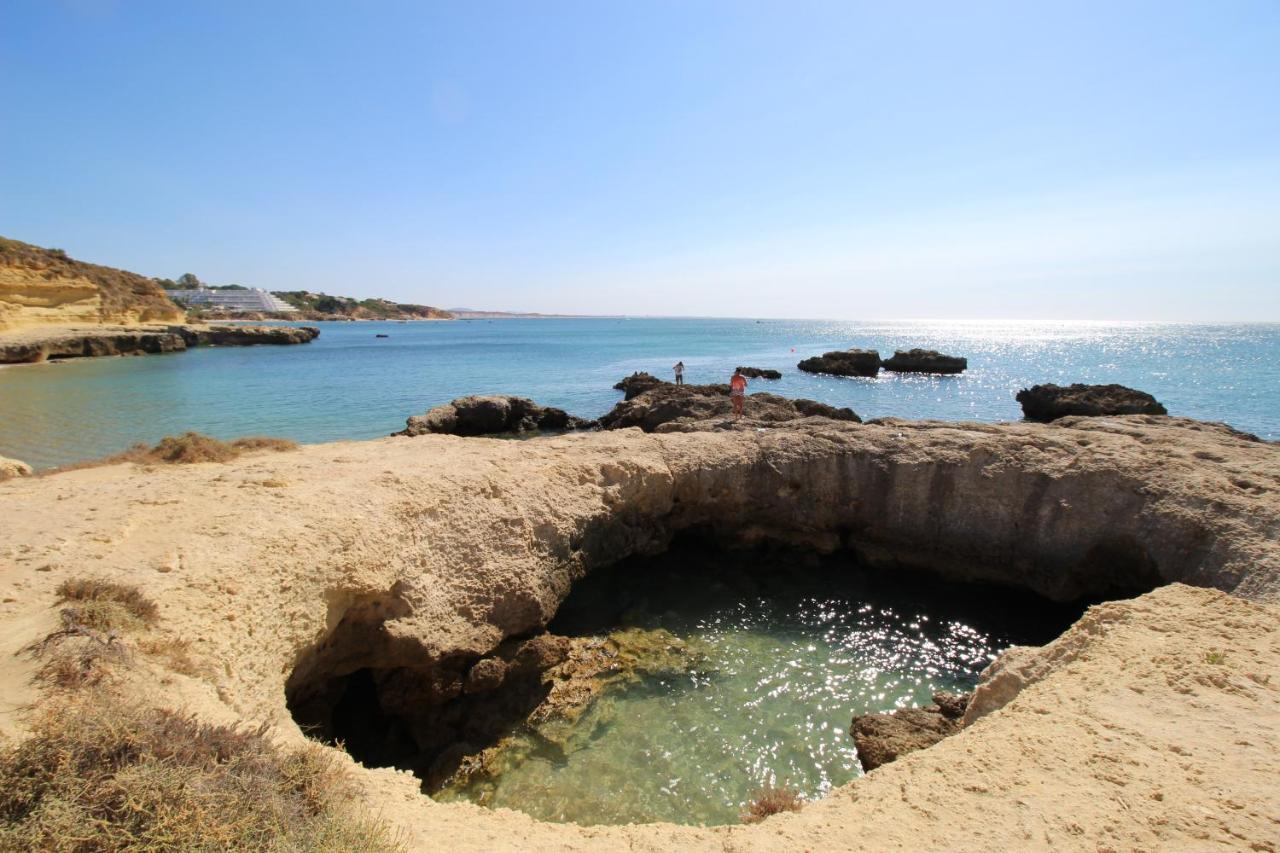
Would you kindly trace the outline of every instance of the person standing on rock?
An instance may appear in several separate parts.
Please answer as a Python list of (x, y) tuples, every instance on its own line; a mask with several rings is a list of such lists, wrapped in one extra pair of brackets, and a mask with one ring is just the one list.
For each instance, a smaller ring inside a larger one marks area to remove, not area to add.
[(748, 383), (746, 378), (741, 372), (740, 368), (737, 368), (730, 380), (730, 396), (734, 418), (740, 418), (743, 412), (746, 388)]
[(684, 366), (682, 361), (678, 361), (673, 367), (675, 380), (675, 385), (683, 385), (683, 378)]

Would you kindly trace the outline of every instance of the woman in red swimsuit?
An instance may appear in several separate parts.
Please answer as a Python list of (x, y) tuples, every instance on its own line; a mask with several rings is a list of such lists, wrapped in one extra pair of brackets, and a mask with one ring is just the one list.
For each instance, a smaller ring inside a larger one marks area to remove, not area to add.
[(735, 372), (731, 378), (730, 383), (730, 392), (733, 414), (735, 418), (740, 418), (743, 413), (743, 409), (747, 384), (747, 379), (739, 370), (735, 369)]

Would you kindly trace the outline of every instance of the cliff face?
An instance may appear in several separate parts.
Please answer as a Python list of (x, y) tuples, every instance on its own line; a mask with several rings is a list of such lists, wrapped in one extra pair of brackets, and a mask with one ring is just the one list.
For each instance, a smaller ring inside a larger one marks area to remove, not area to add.
[(60, 250), (44, 248), (0, 237), (0, 330), (31, 326), (100, 323), (132, 325), (147, 322), (181, 322), (184, 314), (154, 281), (138, 274), (70, 259)]
[(655, 434), (618, 430), (515, 442), (433, 435), (320, 445), (216, 465), (97, 468), (0, 483), (0, 689), (0, 730), (11, 707), (33, 699), (21, 649), (57, 627), (54, 587), (82, 575), (136, 585), (159, 605), (158, 641), (188, 639), (202, 675), (140, 671), (130, 689), (219, 721), (272, 722), (281, 739), (302, 740), (285, 699), (323, 701), (325, 685), (361, 668), (375, 668), (435, 688), (509, 641), (536, 635), (582, 575), (632, 554), (661, 551), (678, 530), (704, 530), (736, 541), (778, 539), (857, 551), (885, 566), (920, 564), (946, 577), (1013, 584), (1061, 596), (1178, 581), (1230, 590), (1237, 595), (1179, 585), (1096, 608), (1063, 638), (1041, 649), (1016, 649), (989, 671), (973, 703), (974, 723), (930, 749), (912, 753), (792, 814), (747, 827), (580, 827), (427, 799), (409, 774), (350, 766), (364, 800), (404, 831), (409, 849), (742, 850), (937, 848), (941, 849), (1269, 847), (1280, 802), (1273, 769), (1280, 750), (1280, 627), (1274, 602), (1280, 598), (1280, 448), (1215, 425), (1171, 418), (1133, 416), (1000, 425), (892, 421), (863, 425), (812, 418), (774, 429)]
[(97, 468), (0, 483), (0, 693), (0, 730), (13, 707), (32, 699), (27, 658), (15, 653), (57, 627), (54, 588), (82, 575), (136, 585), (160, 606), (156, 640), (187, 640), (204, 676), (141, 671), (129, 688), (218, 721), (272, 722), (281, 739), (302, 740), (285, 699), (321, 701), (328, 682), (369, 667), (432, 685), (546, 626), (577, 578), (632, 554), (660, 552), (679, 530), (702, 530), (731, 541), (780, 540), (855, 551), (885, 567), (920, 565), (946, 577), (1013, 584), (1061, 597), (1180, 581), (1236, 593), (1170, 585), (1135, 600), (1098, 606), (1063, 638), (1041, 649), (1016, 649), (986, 676), (971, 707), (974, 723), (936, 746), (904, 757), (794, 813), (748, 827), (579, 827), (426, 799), (409, 774), (350, 766), (365, 801), (404, 831), (409, 849), (742, 850), (935, 848), (939, 849), (1272, 847), (1280, 798), (1273, 771), (1280, 748), (1280, 629), (1274, 602), (1280, 599), (1280, 447), (1213, 425), (1169, 417), (1068, 418), (1051, 425), (887, 421), (864, 425), (813, 418), (778, 428), (655, 434), (625, 429), (516, 442), (435, 435), (319, 445), (216, 465)]

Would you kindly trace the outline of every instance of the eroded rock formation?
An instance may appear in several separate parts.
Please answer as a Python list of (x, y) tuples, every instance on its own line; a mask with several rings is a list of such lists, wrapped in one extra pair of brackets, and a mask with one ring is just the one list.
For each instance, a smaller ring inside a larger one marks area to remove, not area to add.
[[(731, 427), (730, 418), (732, 410), (728, 385), (678, 385), (661, 383), (621, 402), (598, 420), (602, 428), (611, 430), (637, 426), (647, 432), (676, 432)], [(808, 417), (823, 417), (835, 420), (861, 422), (852, 409), (835, 407), (805, 399), (794, 400), (767, 393), (754, 393), (747, 396), (744, 417), (738, 426), (782, 423)]]
[(1069, 416), (1147, 415), (1167, 415), (1167, 410), (1152, 395), (1117, 384), (1101, 385), (1073, 384), (1069, 386), (1043, 384), (1019, 391), (1016, 396), (1026, 418), (1034, 421), (1047, 422)]
[(967, 359), (943, 354), (937, 351), (916, 348), (906, 351), (898, 350), (891, 358), (884, 360), (882, 364), (885, 370), (896, 372), (907, 372), (941, 374), (958, 374), (967, 369)]
[(868, 772), (911, 752), (931, 746), (960, 730), (969, 695), (940, 692), (933, 696), (934, 704), (917, 708), (906, 708), (887, 713), (858, 715), (853, 718), (850, 730), (863, 770)]
[[(539, 823), (519, 815), (438, 804), (419, 797), (417, 778), (352, 766), (361, 795), (404, 830), (410, 848), (725, 849), (1025, 846), (1029, 824), (1046, 846), (1115, 846), (1118, 838), (1143, 848), (1271, 844), (1280, 803), (1272, 769), (1280, 749), (1280, 617), (1272, 602), (1280, 602), (1280, 448), (1216, 425), (1175, 418), (1129, 416), (996, 425), (890, 421), (859, 425), (815, 418), (772, 429), (674, 434), (604, 431), (517, 442), (478, 441), (442, 436), (319, 445), (212, 466), (96, 468), (0, 483), (0, 619), (0, 675), (11, 694), (26, 689), (29, 662), (13, 653), (56, 626), (55, 587), (68, 577), (84, 575), (137, 584), (159, 605), (156, 641), (186, 639), (206, 675), (140, 669), (128, 688), (214, 720), (272, 723), (281, 739), (302, 739), (286, 705), (285, 684), (319, 693), (339, 678), (388, 698), (422, 694), (379, 684), (375, 671), (424, 667), (441, 677), (427, 688), (463, 697), (475, 663), (541, 632), (579, 577), (631, 554), (660, 552), (678, 531), (696, 528), (723, 542), (785, 540), (819, 550), (847, 549), (886, 569), (912, 565), (952, 579), (1008, 583), (1062, 598), (1179, 581), (1236, 594), (1178, 585), (1094, 608), (1063, 637), (984, 677), (965, 715), (986, 714), (955, 736), (899, 759), (800, 812), (750, 827), (580, 827)], [(509, 674), (504, 658), (472, 676), (474, 697)]]
[(832, 351), (800, 361), (797, 366), (802, 371), (840, 376), (875, 377), (881, 368), (881, 359), (877, 350), (851, 349), (843, 351)]
[(474, 436), (542, 431), (564, 431), (584, 428), (591, 423), (557, 408), (540, 406), (531, 400), (515, 396), (493, 395), (464, 397), (431, 409), (423, 415), (408, 417), (406, 429), (394, 434), (402, 436), (417, 436), (431, 433), (464, 436)]
[(0, 363), (34, 363), (48, 360), (87, 357), (135, 355), (179, 352), (195, 346), (242, 346), (262, 344), (298, 344), (310, 342), (320, 334), (316, 327), (270, 326), (243, 326), (155, 325), (151, 326), (98, 326), (58, 328), (37, 326), (0, 334)]
[(777, 380), (782, 378), (781, 372), (773, 369), (765, 369), (753, 367), (747, 367), (739, 366), (735, 370), (750, 378), (759, 378), (773, 380)]
[(613, 386), (615, 390), (620, 390), (624, 392), (624, 400), (629, 400), (640, 394), (660, 385), (669, 384), (646, 372), (636, 372), (624, 378)]

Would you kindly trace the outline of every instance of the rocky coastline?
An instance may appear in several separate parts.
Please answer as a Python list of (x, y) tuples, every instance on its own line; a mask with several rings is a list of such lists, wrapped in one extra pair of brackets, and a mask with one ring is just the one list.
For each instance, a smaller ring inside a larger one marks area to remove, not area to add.
[(0, 333), (0, 364), (27, 364), (74, 358), (153, 354), (180, 352), (193, 347), (214, 346), (288, 345), (307, 343), (319, 336), (319, 328), (306, 326), (194, 325), (155, 324), (138, 326), (72, 326), (68, 327), (38, 326)]
[[(365, 668), (421, 709), (422, 690), (455, 690), (458, 696), (499, 696), (508, 680), (560, 658), (560, 642), (538, 638), (577, 577), (633, 554), (659, 552), (677, 531), (696, 528), (727, 541), (779, 541), (820, 550), (847, 549), (884, 570), (911, 566), (957, 580), (1014, 584), (1062, 599), (1123, 588), (1151, 593), (1093, 608), (1074, 628), (1044, 648), (1010, 649), (987, 670), (957, 729), (931, 747), (906, 753), (796, 813), (741, 827), (579, 827), (430, 801), (408, 773), (348, 765), (364, 800), (388, 815), (413, 848), (492, 849), (495, 836), (525, 847), (740, 849), (888, 847), (903, 843), (1016, 845), (1028, 819), (1050, 846), (1105, 845), (1120, 831), (1138, 847), (1267, 841), (1279, 800), (1269, 769), (1280, 747), (1280, 687), (1267, 675), (1280, 665), (1280, 568), (1277, 448), (1216, 425), (1152, 415), (995, 425), (892, 421), (863, 424), (808, 417), (771, 429), (660, 433), (628, 429), (581, 432), (523, 442), (496, 442), (436, 435), (323, 445), (218, 464), (148, 469), (123, 464), (0, 483), (4, 541), (0, 615), (11, 628), (0, 643), (0, 676), (15, 704), (32, 700), (29, 660), (13, 653), (56, 625), (55, 586), (82, 573), (140, 586), (158, 605), (154, 642), (186, 637), (197, 665), (182, 674), (141, 658), (127, 677), (129, 691), (223, 722), (270, 721), (277, 738), (304, 741), (288, 705), (324, 708), (325, 687)], [(1224, 796), (1241, 806), (1206, 822), (1204, 809)], [(1097, 791), (1161, 792), (1117, 801)], [(0, 710), (0, 725), (13, 732), (14, 717)]]

